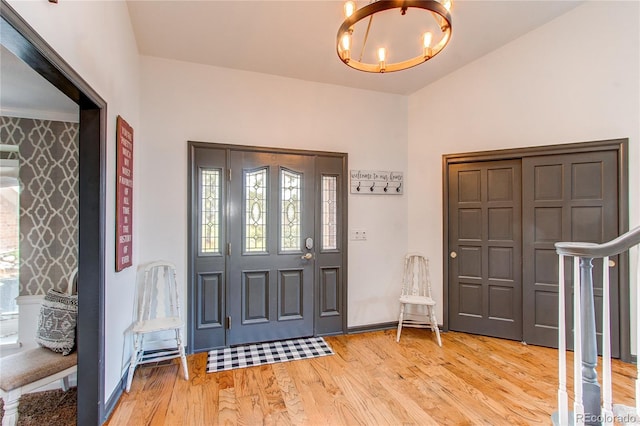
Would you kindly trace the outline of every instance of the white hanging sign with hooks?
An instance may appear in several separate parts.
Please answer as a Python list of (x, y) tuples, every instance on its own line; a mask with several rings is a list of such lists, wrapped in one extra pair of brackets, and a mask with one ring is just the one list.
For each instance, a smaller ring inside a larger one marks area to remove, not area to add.
[(365, 194), (388, 195), (402, 195), (404, 190), (403, 176), (403, 172), (387, 171), (350, 170), (350, 192), (353, 194)]

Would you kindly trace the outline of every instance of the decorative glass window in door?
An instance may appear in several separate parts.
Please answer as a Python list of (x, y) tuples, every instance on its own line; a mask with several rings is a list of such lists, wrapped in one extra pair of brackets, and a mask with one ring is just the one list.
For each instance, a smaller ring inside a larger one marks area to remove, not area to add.
[(302, 177), (300, 173), (282, 169), (280, 173), (281, 189), (280, 198), (281, 196), (281, 239), (280, 250), (284, 252), (289, 251), (301, 251), (301, 187)]
[(322, 176), (322, 210), (321, 214), (322, 222), (322, 250), (336, 250), (337, 248), (337, 176)]
[(221, 169), (200, 169), (200, 180), (201, 186), (200, 190), (201, 196), (201, 227), (200, 250), (201, 254), (220, 254), (220, 205), (221, 199), (220, 195), (221, 191)]
[(253, 253), (267, 251), (267, 168), (263, 168), (255, 171), (245, 171), (244, 181), (245, 189), (245, 210), (244, 214), (245, 240), (245, 252)]

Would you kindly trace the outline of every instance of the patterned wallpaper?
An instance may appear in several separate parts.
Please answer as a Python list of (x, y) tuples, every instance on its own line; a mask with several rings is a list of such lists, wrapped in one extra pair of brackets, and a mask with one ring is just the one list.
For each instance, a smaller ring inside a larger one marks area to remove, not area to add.
[(30, 295), (45, 294), (51, 287), (63, 291), (66, 287), (66, 277), (77, 265), (78, 217), (78, 124), (65, 122), (6, 117), (0, 116), (0, 144), (19, 145), (20, 212), (20, 295)]

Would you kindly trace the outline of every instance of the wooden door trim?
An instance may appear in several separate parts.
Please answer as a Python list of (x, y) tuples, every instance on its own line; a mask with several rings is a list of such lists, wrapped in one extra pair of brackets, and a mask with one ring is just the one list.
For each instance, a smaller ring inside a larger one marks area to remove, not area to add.
[[(449, 166), (452, 164), (513, 159), (520, 159), (533, 156), (553, 155), (603, 151), (616, 151), (617, 155), (619, 199), (618, 212), (618, 231), (620, 235), (629, 230), (629, 193), (628, 138), (607, 140), (509, 149), (448, 154), (442, 155), (443, 205), (443, 321), (443, 330), (449, 330), (449, 207), (448, 203), (449, 183)], [(619, 285), (620, 355), (621, 360), (628, 362), (632, 361), (630, 339), (630, 308), (627, 302), (630, 298), (629, 277), (629, 264), (628, 253), (622, 253), (619, 259)]]
[[(271, 147), (227, 144), (207, 142), (197, 141), (188, 141), (188, 147), (201, 148), (223, 149), (233, 151), (256, 152), (284, 154), (336, 157), (343, 158), (345, 159), (344, 172), (348, 171), (347, 170), (346, 160), (348, 159), (348, 154), (340, 152), (320, 151)], [(348, 191), (348, 185), (346, 188)]]
[[(340, 158), (342, 162), (342, 195), (340, 199), (342, 207), (339, 218), (342, 222), (342, 233), (340, 242), (343, 248), (342, 252), (343, 286), (341, 295), (343, 303), (342, 328), (342, 334), (346, 334), (348, 330), (347, 322), (348, 318), (348, 193), (348, 153), (338, 152), (295, 149), (230, 144), (196, 141), (187, 141), (188, 172), (188, 195), (190, 200), (194, 199), (193, 177), (194, 153), (196, 148), (225, 150), (228, 165), (231, 151), (239, 151), (255, 153), (267, 153), (301, 155), (317, 157), (327, 157)], [(193, 203), (189, 202), (187, 207), (188, 227), (188, 243), (187, 250), (188, 254), (187, 267), (188, 278), (187, 279), (189, 292), (192, 287), (192, 278), (195, 271), (193, 251), (193, 234), (196, 224), (196, 212), (193, 208)], [(189, 338), (187, 348), (188, 353), (194, 353), (193, 342)], [(318, 267), (317, 262), (314, 270), (315, 286), (317, 286)], [(187, 324), (187, 335), (191, 336), (192, 321)], [(316, 224), (319, 218), (317, 206), (315, 214)], [(192, 295), (188, 293), (187, 300), (190, 301)]]

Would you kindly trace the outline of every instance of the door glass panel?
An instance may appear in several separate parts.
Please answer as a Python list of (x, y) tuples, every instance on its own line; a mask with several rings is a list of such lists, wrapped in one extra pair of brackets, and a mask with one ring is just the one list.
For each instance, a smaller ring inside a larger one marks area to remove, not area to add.
[(333, 250), (337, 249), (337, 176), (322, 176), (322, 250)]
[(302, 178), (301, 174), (282, 169), (280, 178), (281, 182), (281, 251), (301, 251), (301, 186)]
[(245, 171), (244, 181), (245, 187), (245, 210), (244, 214), (245, 234), (244, 251), (250, 253), (267, 251), (267, 168), (263, 168), (255, 171)]
[(200, 250), (200, 254), (220, 254), (220, 215), (221, 171), (220, 169), (200, 169), (201, 195), (201, 227)]

